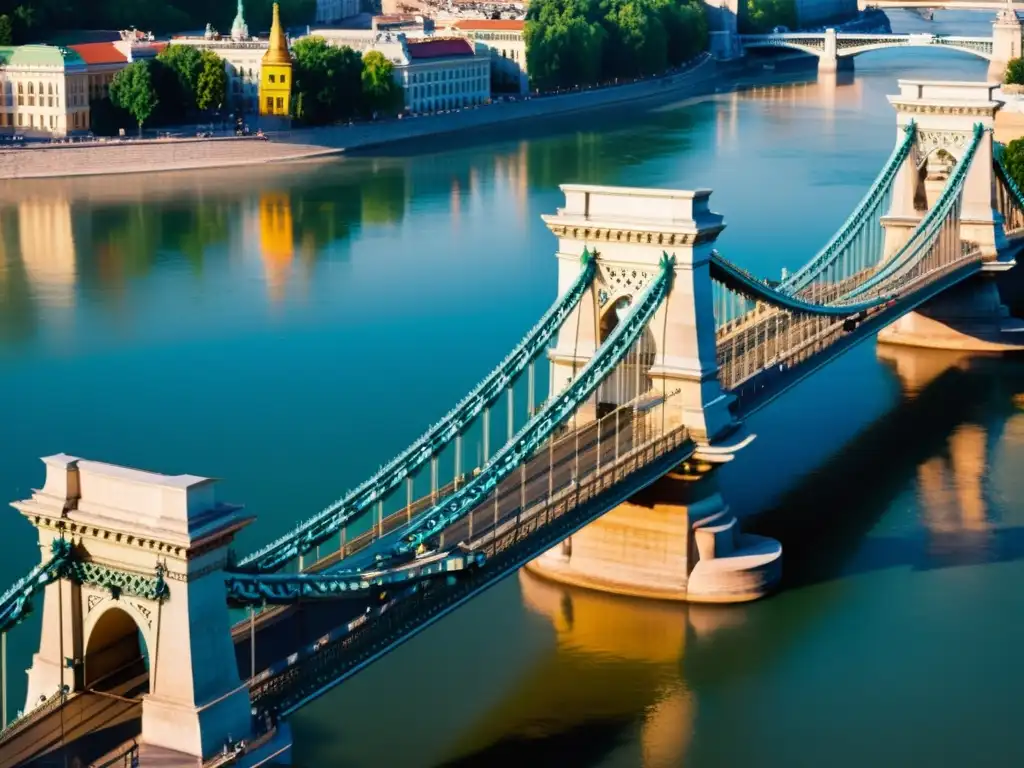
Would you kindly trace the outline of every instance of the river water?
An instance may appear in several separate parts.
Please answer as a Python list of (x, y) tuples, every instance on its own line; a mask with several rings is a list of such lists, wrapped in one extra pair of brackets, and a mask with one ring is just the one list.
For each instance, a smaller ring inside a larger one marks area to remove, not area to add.
[[(713, 189), (712, 206), (728, 218), (718, 246), (730, 258), (763, 275), (797, 267), (840, 225), (867, 187), (896, 141), (894, 114), (885, 99), (900, 78), (982, 79), (986, 63), (952, 52), (890, 51), (860, 57), (854, 79), (835, 85), (789, 78), (687, 104), (581, 117), (406, 148), (383, 155), (287, 168), (11, 184), (0, 192), (0, 499), (23, 499), (43, 481), (39, 456), (61, 452), (160, 471), (221, 477), (221, 498), (243, 503), (259, 518), (237, 544), (245, 552), (331, 501), (419, 434), (492, 367), (552, 301), (555, 285), (554, 240), (538, 217), (561, 204), (560, 182)], [(624, 600), (548, 584), (525, 575), (506, 581), (294, 717), (295, 762), (304, 766), (703, 766), (1024, 765), (1018, 721), (1024, 646), (1024, 418), (1012, 401), (1024, 388), (1024, 362), (882, 348), (867, 343), (823, 370), (751, 421), (758, 438), (723, 475), (724, 493), (736, 512), (785, 543), (786, 590), (766, 601), (735, 608), (690, 607)], [(0, 581), (8, 584), (37, 561), (32, 528), (12, 510), (0, 522), (5, 542)], [(893, 13), (894, 29), (987, 35), (988, 14), (944, 13), (933, 23)], [(11, 670), (27, 667), (39, 627), (32, 619), (10, 635)], [(25, 680), (15, 671), (8, 685), (11, 702), (23, 701)]]

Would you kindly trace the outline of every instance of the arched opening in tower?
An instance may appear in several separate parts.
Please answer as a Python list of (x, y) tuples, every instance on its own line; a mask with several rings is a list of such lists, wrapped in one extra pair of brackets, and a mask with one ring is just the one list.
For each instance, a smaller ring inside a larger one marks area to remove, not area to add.
[(141, 688), (148, 690), (149, 657), (145, 640), (137, 623), (126, 611), (118, 607), (111, 607), (101, 615), (89, 635), (83, 665), (83, 682), (86, 690), (113, 692), (123, 695)]
[[(655, 339), (649, 328), (645, 328), (639, 339), (633, 344), (622, 360), (598, 388), (597, 401), (598, 418), (611, 412), (617, 407), (630, 402), (649, 390), (651, 386), (649, 372), (654, 363), (656, 352), (656, 344)], [(604, 310), (600, 320), (600, 342), (603, 344), (618, 325), (630, 312), (633, 300), (632, 296), (622, 296)]]

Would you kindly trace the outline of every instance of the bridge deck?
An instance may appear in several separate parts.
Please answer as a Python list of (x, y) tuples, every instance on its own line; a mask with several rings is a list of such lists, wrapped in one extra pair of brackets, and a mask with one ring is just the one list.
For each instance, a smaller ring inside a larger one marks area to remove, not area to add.
[[(618, 423), (606, 417), (600, 425), (581, 429), (579, 454), (575, 452), (575, 435), (561, 444), (572, 443), (573, 451), (551, 457), (543, 450), (527, 465), (525, 484), (520, 477), (504, 483), (498, 496), (497, 526), (493, 498), (474, 509), (471, 546), (486, 552), (489, 560), (478, 570), (464, 573), (451, 584), (440, 581), (389, 596), (381, 606), (354, 606), (344, 615), (336, 610), (337, 618), (353, 617), (353, 622), (312, 643), (290, 659), (278, 662), (254, 679), (250, 693), (258, 707), (286, 713), (345, 679), (552, 546), (565, 537), (651, 483), (693, 452), (684, 428), (662, 428), (650, 413)], [(469, 539), (469, 517), (448, 528), (445, 537)], [(578, 483), (570, 483), (579, 456)], [(336, 607), (352, 603), (332, 602)], [(294, 652), (297, 646), (293, 643), (287, 649)], [(352, 615), (360, 609), (366, 616)], [(602, 435), (599, 452), (597, 434)], [(257, 655), (261, 638), (257, 634)]]
[[(266, 610), (254, 620), (256, 641), (255, 670), (258, 674), (285, 660), (298, 649), (310, 646), (332, 630), (336, 630), (366, 614), (368, 606), (364, 601), (340, 598), (336, 600), (310, 600)], [(516, 518), (524, 493), (528, 507), (547, 498), (550, 476), (551, 492), (556, 493), (567, 488), (576, 472), (575, 460), (578, 437), (580, 455), (580, 471), (586, 473), (588, 466), (596, 466), (598, 424), (591, 422), (556, 439), (551, 450), (545, 449), (525, 465), (525, 486), (520, 472), (500, 484), (498, 498), (498, 526)], [(345, 566), (363, 562), (392, 543), (408, 520), (404, 509), (383, 519), (384, 538), (377, 538), (375, 529), (346, 544)], [(444, 531), (443, 538), (446, 545), (472, 540), (485, 548), (494, 529), (495, 512), (493, 497), (477, 508), (469, 516)], [(236, 646), (236, 658), (242, 679), (249, 679), (252, 668), (249, 620), (237, 623), (233, 629)], [(600, 422), (602, 461), (606, 464), (615, 457), (615, 418), (606, 417)], [(620, 414), (618, 451), (622, 454), (633, 446), (634, 419)], [(342, 562), (339, 552), (332, 552), (306, 568), (306, 572), (323, 572)]]

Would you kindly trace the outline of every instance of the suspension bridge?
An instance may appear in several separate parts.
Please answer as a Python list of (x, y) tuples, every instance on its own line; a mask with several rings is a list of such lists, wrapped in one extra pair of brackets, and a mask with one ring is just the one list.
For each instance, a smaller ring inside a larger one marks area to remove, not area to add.
[[(711, 193), (567, 185), (565, 206), (543, 220), (558, 240), (558, 298), (502, 362), (439, 422), (360, 485), (257, 551), (236, 557), (232, 538), (254, 520), (239, 507), (217, 501), (214, 480), (195, 476), (166, 476), (63, 455), (47, 457), (45, 485), (14, 507), (38, 529), (42, 562), (0, 597), (5, 667), (6, 637), (38, 602), (43, 619), (23, 712), (10, 721), (4, 695), (0, 766), (31, 765), (71, 752), (84, 763), (151, 754), (167, 764), (261, 764), (287, 753), (289, 716), (524, 565), (554, 578), (630, 593), (713, 603), (751, 599), (770, 592), (780, 576), (781, 545), (740, 532), (712, 483), (713, 469), (750, 441), (743, 420), (846, 350), (881, 333), (903, 343), (963, 346), (966, 335), (928, 308), (953, 296), (958, 310), (991, 306), (994, 273), (1008, 270), (1024, 232), (1024, 195), (1004, 168), (992, 135), (996, 85), (900, 81), (896, 146), (859, 204), (825, 246), (779, 280), (756, 277), (714, 247), (725, 220), (708, 206)], [(611, 548), (601, 522), (634, 505), (676, 521), (667, 538), (646, 549), (621, 539)], [(1007, 343), (1006, 320), (980, 312), (970, 332), (990, 346)], [(481, 426), (483, 445), (479, 466), (466, 467), (466, 437)], [(492, 451), (492, 412), (507, 401), (505, 440)], [(536, 365), (550, 366), (549, 393), (537, 398)], [(524, 380), (527, 402), (518, 421), (512, 398)], [(665, 482), (704, 493), (662, 494)], [(416, 478), (429, 475), (430, 493), (417, 495)]]

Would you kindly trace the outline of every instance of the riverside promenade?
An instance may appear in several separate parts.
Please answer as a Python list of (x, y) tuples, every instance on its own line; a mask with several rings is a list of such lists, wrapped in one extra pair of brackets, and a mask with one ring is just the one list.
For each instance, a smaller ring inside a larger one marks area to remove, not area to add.
[(510, 102), (497, 103), (473, 109), (390, 121), (294, 130), (270, 135), (270, 141), (254, 137), (211, 139), (170, 139), (42, 146), (0, 150), (0, 180), (136, 173), (219, 168), (310, 160), (409, 140), (442, 135), (528, 119), (536, 119), (607, 107), (620, 103), (695, 97), (713, 91), (721, 77), (715, 61), (705, 58), (689, 70), (637, 82)]

